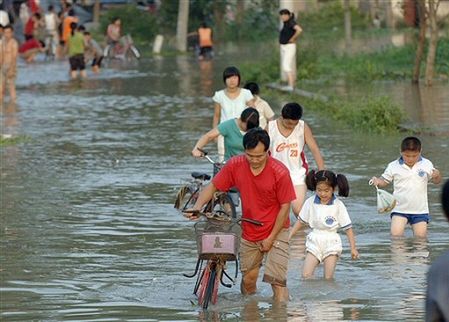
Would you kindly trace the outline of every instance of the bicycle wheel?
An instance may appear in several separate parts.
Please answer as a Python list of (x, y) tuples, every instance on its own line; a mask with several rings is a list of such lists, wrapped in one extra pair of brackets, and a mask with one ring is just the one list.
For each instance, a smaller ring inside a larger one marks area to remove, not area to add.
[(222, 268), (217, 267), (216, 270), (216, 275), (213, 289), (212, 294), (212, 303), (215, 304), (217, 303), (218, 299), (218, 289), (220, 282), (220, 281), (222, 274)]
[(196, 201), (198, 196), (198, 192), (192, 191), (192, 188), (189, 186), (185, 186), (181, 187), (176, 196), (174, 206), (176, 209), (183, 210), (187, 209), (192, 208)]
[(216, 194), (215, 198), (206, 206), (206, 211), (211, 212), (219, 210), (225, 212), (227, 215), (233, 217), (231, 218), (236, 218), (237, 216), (235, 205), (230, 197), (227, 193), (218, 193), (220, 194)]
[(207, 289), (207, 287), (209, 279), (210, 274), (209, 265), (207, 265), (204, 269), (202, 273), (201, 280), (198, 288), (196, 294), (198, 298), (198, 303), (201, 307), (203, 304), (203, 303)]
[(141, 55), (138, 49), (133, 45), (131, 45), (129, 49), (130, 53), (131, 51), (132, 53), (136, 59), (138, 59), (142, 56)]
[(216, 274), (217, 273), (215, 268), (211, 267), (209, 277), (207, 283), (206, 291), (204, 296), (202, 305), (203, 309), (207, 309), (208, 307), (209, 302), (212, 300), (213, 294), (215, 288)]
[(103, 51), (103, 53), (104, 59), (108, 59), (106, 60), (112, 59), (114, 55), (113, 54), (113, 49), (112, 45), (106, 45), (106, 46)]

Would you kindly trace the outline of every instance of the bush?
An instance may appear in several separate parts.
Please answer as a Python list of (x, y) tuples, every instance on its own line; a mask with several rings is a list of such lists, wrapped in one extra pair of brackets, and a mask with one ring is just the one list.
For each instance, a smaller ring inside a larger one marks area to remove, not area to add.
[(278, 80), (280, 75), (279, 64), (279, 59), (278, 55), (272, 55), (264, 61), (256, 63), (245, 63), (240, 65), (239, 68), (245, 81), (253, 81), (259, 84), (267, 83)]
[(366, 132), (385, 133), (397, 131), (400, 123), (402, 122), (404, 114), (401, 108), (388, 97), (383, 97), (373, 98), (367, 97), (356, 102), (352, 101), (346, 101), (338, 100), (332, 103), (339, 107), (334, 108), (334, 112), (333, 117), (337, 120), (344, 122), (356, 130)]
[(148, 12), (137, 9), (134, 5), (128, 5), (123, 7), (110, 9), (100, 18), (100, 30), (106, 34), (107, 27), (111, 22), (114, 17), (120, 17), (122, 24), (122, 34), (130, 34), (136, 42), (143, 43), (148, 43), (153, 41), (158, 31), (157, 24), (155, 16)]

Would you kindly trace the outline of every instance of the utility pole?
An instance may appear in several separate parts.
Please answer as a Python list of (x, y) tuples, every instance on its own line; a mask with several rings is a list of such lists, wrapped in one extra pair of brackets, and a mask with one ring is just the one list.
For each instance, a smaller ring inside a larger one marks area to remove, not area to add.
[(179, 0), (178, 14), (177, 29), (177, 34), (176, 38), (177, 40), (177, 49), (180, 51), (185, 52), (187, 49), (187, 31), (188, 27), (189, 5), (189, 0)]

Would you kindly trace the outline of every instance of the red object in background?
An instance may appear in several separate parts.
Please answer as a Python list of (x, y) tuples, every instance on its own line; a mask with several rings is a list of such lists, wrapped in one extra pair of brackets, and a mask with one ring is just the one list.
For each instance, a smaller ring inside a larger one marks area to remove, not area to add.
[(42, 48), (42, 47), (41, 43), (37, 40), (33, 38), (32, 39), (25, 41), (19, 48), (19, 53), (24, 53), (29, 50), (38, 48)]
[(33, 14), (37, 12), (41, 12), (41, 9), (37, 3), (36, 0), (28, 0), (28, 7), (30, 8), (31, 14)]
[(404, 21), (407, 26), (409, 26), (413, 27), (417, 25), (416, 22), (417, 17), (416, 6), (416, 0), (404, 0), (403, 6), (404, 10)]
[(34, 22), (33, 17), (30, 17), (27, 22), (24, 29), (24, 34), (32, 36), (34, 31)]

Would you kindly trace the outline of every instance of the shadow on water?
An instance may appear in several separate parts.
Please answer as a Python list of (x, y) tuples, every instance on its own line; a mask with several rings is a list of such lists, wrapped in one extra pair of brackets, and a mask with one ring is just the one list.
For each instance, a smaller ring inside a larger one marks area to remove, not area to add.
[[(153, 58), (133, 66), (107, 67), (100, 76), (81, 82), (67, 82), (66, 66), (48, 64), (30, 68), (28, 81), (19, 82), (19, 107), (3, 110), (1, 115), (2, 133), (29, 136), (31, 141), (1, 148), (0, 199), (0, 265), (1, 319), (6, 321), (41, 320), (181, 320), (185, 321), (238, 320), (256, 321), (387, 320), (422, 320), (425, 274), (430, 260), (438, 256), (449, 243), (447, 227), (438, 204), (439, 187), (429, 186), (430, 204), (433, 220), (429, 228), (430, 242), (423, 246), (406, 237), (402, 243), (391, 243), (389, 237), (389, 218), (375, 212), (375, 191), (366, 184), (371, 175), (379, 175), (388, 162), (397, 157), (401, 134), (388, 136), (355, 135), (348, 129), (336, 127), (330, 120), (305, 111), (305, 119), (311, 126), (329, 165), (350, 178), (352, 196), (345, 200), (353, 221), (361, 256), (359, 261), (351, 261), (344, 235), (344, 253), (338, 265), (334, 282), (323, 281), (321, 268), (313, 281), (302, 281), (300, 274), (304, 253), (304, 232), (294, 239), (288, 277), (291, 299), (287, 305), (275, 305), (271, 299), (271, 287), (260, 282), (257, 296), (246, 298), (239, 295), (240, 276), (232, 289), (220, 289), (218, 304), (203, 313), (196, 305), (192, 280), (184, 278), (181, 273), (193, 271), (196, 261), (196, 246), (192, 225), (173, 209), (175, 193), (181, 182), (189, 177), (191, 171), (212, 171), (209, 163), (191, 158), (190, 151), (198, 137), (210, 128), (213, 110), (211, 95), (223, 86), (221, 74), (225, 66), (238, 64), (242, 58), (219, 56), (214, 61), (200, 62), (189, 56)], [(423, 135), (424, 152), (440, 169), (449, 168), (447, 138)], [(274, 98), (269, 100), (278, 115), (282, 104)], [(48, 76), (53, 69), (58, 76)]]

